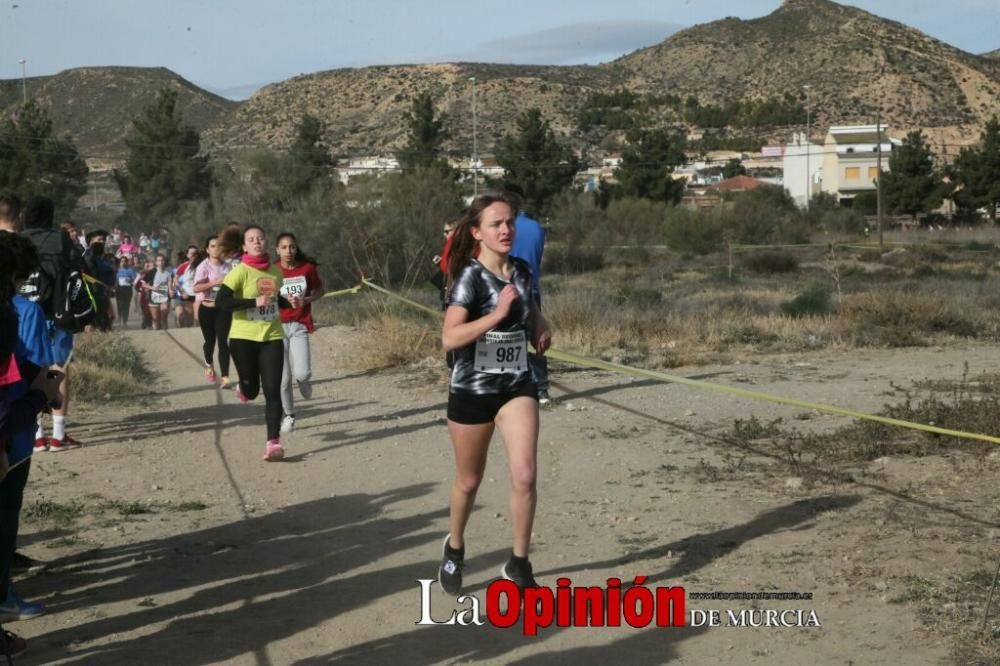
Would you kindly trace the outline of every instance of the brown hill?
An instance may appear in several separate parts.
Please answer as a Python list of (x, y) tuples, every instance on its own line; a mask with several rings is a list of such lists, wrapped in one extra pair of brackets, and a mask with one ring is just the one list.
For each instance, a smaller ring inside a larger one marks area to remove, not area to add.
[[(328, 140), (341, 155), (389, 152), (401, 146), (406, 128), (402, 120), (415, 93), (428, 89), (437, 97), (439, 108), (449, 115), (450, 149), (455, 154), (471, 154), (471, 75), (476, 77), (478, 129), (481, 151), (489, 151), (503, 132), (512, 131), (517, 113), (532, 106), (539, 106), (557, 130), (571, 136), (578, 147), (586, 149), (595, 136), (582, 137), (576, 130), (575, 112), (591, 92), (617, 89), (693, 96), (703, 103), (773, 99), (788, 94), (804, 99), (803, 85), (811, 84), (809, 103), (817, 129), (833, 123), (873, 122), (880, 105), (885, 123), (900, 130), (921, 127), (949, 141), (971, 139), (984, 121), (1000, 111), (1000, 61), (969, 54), (897, 22), (826, 0), (788, 0), (770, 15), (752, 20), (726, 19), (683, 30), (659, 44), (597, 67), (544, 67), (461, 64), (380, 67), (334, 70), (300, 77), (264, 88), (208, 133), (209, 140), (222, 148), (248, 144), (285, 147), (302, 112), (314, 113), (328, 124)], [(787, 128), (773, 128), (772, 136), (787, 136)], [(670, 114), (661, 114), (652, 122), (671, 122)]]
[[(750, 20), (729, 18), (683, 30), (657, 45), (600, 66), (528, 66), (467, 63), (387, 66), (334, 70), (305, 75), (267, 86), (243, 103), (231, 102), (200, 89), (165, 69), (85, 68), (28, 80), (29, 93), (49, 105), (58, 129), (72, 133), (86, 156), (121, 157), (130, 122), (164, 84), (178, 90), (186, 119), (203, 131), (203, 144), (214, 153), (227, 153), (242, 147), (286, 148), (303, 113), (316, 115), (327, 124), (326, 140), (338, 156), (392, 153), (404, 144), (406, 128), (404, 118), (416, 93), (431, 91), (445, 115), (450, 136), (445, 149), (455, 156), (472, 154), (472, 77), (476, 77), (476, 114), (480, 152), (490, 152), (503, 133), (512, 131), (519, 112), (538, 106), (556, 129), (583, 151), (593, 151), (609, 132), (600, 129), (584, 134), (577, 127), (577, 112), (591, 94), (619, 89), (696, 98), (703, 104), (733, 101), (757, 101), (789, 95), (804, 99), (803, 85), (809, 84), (814, 138), (832, 123), (873, 122), (878, 108), (892, 131), (926, 128), (937, 143), (954, 144), (974, 138), (984, 121), (1000, 111), (1000, 58), (969, 54), (897, 22), (826, 0), (788, 0), (768, 16)], [(20, 101), (20, 81), (0, 81), (0, 112), (12, 109)], [(643, 122), (654, 125), (679, 122), (678, 113), (663, 107), (647, 113)], [(760, 128), (761, 136), (787, 139), (790, 127)]]
[[(132, 119), (154, 100), (159, 90), (166, 88), (178, 91), (178, 103), (188, 123), (200, 129), (210, 126), (236, 106), (235, 102), (211, 94), (164, 68), (90, 67), (67, 70), (50, 76), (27, 78), (27, 94), (47, 108), (57, 132), (71, 134), (82, 155), (95, 167), (106, 161), (119, 161), (125, 152), (124, 140), (131, 126)], [(0, 80), (0, 113), (9, 114), (22, 103), (22, 80)]]
[(976, 125), (1000, 110), (1000, 64), (962, 51), (900, 23), (826, 0), (787, 0), (769, 16), (751, 20), (729, 18), (678, 32), (660, 44), (624, 57), (615, 62), (628, 72), (628, 87), (640, 90), (666, 90), (716, 103), (732, 98), (759, 99), (788, 92), (800, 97), (804, 84), (810, 84), (811, 108), (819, 124), (874, 121), (879, 105), (888, 124), (899, 128)]
[(981, 57), (989, 59), (993, 59), (1000, 60), (1000, 48), (995, 50), (981, 54)]
[(205, 134), (206, 140), (225, 150), (254, 145), (282, 148), (291, 142), (295, 127), (305, 112), (321, 118), (327, 125), (327, 141), (340, 156), (394, 152), (405, 144), (406, 125), (404, 120), (416, 95), (429, 90), (435, 98), (438, 110), (446, 114), (449, 134), (446, 150), (454, 154), (471, 155), (473, 139), (472, 81), (475, 76), (476, 120), (480, 151), (489, 152), (498, 136), (513, 130), (517, 114), (531, 107), (539, 107), (558, 132), (569, 134), (575, 130), (574, 113), (591, 90), (613, 84), (610, 69), (599, 67), (564, 67), (462, 63), (454, 64), (384, 66), (334, 70), (305, 75), (265, 87)]

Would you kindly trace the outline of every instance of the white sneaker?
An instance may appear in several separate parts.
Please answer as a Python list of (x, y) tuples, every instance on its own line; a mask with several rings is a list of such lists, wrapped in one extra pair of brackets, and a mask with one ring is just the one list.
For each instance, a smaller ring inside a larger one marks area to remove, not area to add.
[(307, 400), (312, 398), (312, 389), (310, 380), (306, 380), (298, 382), (298, 387), (302, 398)]
[(293, 431), (295, 423), (294, 417), (289, 415), (285, 415), (282, 419), (280, 428), (280, 432), (284, 433), (288, 433)]

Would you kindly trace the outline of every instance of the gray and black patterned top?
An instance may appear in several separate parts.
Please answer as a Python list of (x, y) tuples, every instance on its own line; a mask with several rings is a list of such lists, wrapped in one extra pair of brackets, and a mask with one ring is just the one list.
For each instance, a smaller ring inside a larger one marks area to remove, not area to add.
[(456, 350), (450, 384), (450, 392), (481, 395), (513, 392), (521, 389), (532, 380), (527, 361), (527, 344), (530, 340), (529, 324), (533, 307), (531, 297), (532, 282), (530, 267), (524, 260), (512, 257), (513, 271), (509, 282), (489, 271), (474, 258), (468, 263), (450, 290), (448, 304), (465, 308), (469, 313), (467, 321), (473, 321), (495, 310), (500, 292), (510, 283), (514, 286), (518, 294), (507, 317), (495, 328), (478, 340)]

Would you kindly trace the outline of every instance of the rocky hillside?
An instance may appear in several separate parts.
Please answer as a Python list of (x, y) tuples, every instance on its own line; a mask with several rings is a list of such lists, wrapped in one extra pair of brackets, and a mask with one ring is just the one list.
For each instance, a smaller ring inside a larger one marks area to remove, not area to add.
[[(50, 106), (58, 128), (73, 133), (86, 156), (121, 156), (129, 121), (165, 85), (178, 89), (187, 120), (203, 130), (203, 144), (218, 155), (246, 147), (285, 148), (291, 141), (295, 126), (305, 112), (326, 122), (326, 140), (338, 156), (390, 153), (402, 146), (405, 138), (405, 117), (416, 94), (429, 90), (446, 116), (450, 137), (445, 147), (453, 156), (472, 154), (473, 85), (469, 78), (475, 77), (476, 115), (480, 152), (490, 152), (503, 133), (512, 132), (519, 112), (538, 106), (556, 129), (584, 151), (613, 146), (620, 137), (600, 128), (584, 133), (578, 128), (578, 110), (593, 93), (626, 90), (676, 99), (696, 98), (702, 105), (794, 98), (805, 104), (804, 84), (811, 85), (808, 102), (817, 139), (829, 123), (874, 122), (879, 107), (892, 132), (922, 127), (939, 143), (954, 144), (974, 138), (982, 124), (1000, 110), (1000, 59), (997, 52), (974, 56), (897, 22), (826, 0), (787, 0), (774, 13), (754, 20), (725, 19), (680, 31), (659, 44), (601, 66), (529, 66), (468, 63), (386, 66), (324, 71), (269, 85), (241, 104), (205, 92), (166, 70), (119, 68), (78, 69), (28, 81), (29, 93)], [(0, 82), (0, 111), (10, 110), (20, 100), (20, 80)], [(679, 122), (678, 110), (660, 106), (642, 117), (643, 126)], [(790, 127), (769, 127), (750, 130), (773, 139), (787, 139)]]
[(680, 31), (660, 44), (619, 59), (615, 64), (627, 71), (627, 87), (639, 90), (668, 90), (716, 103), (736, 97), (753, 99), (788, 92), (801, 96), (804, 85), (810, 84), (810, 105), (819, 124), (874, 121), (879, 105), (889, 124), (900, 128), (977, 125), (1000, 111), (1000, 62), (969, 54), (902, 24), (826, 0), (787, 0), (769, 16), (749, 21), (730, 18)]
[[(972, 137), (984, 121), (1000, 111), (1000, 60), (969, 54), (897, 22), (826, 0), (788, 0), (770, 15), (754, 20), (725, 19), (680, 31), (660, 44), (597, 67), (536, 67), (469, 64), (381, 67), (327, 71), (300, 77), (264, 88), (209, 131), (210, 140), (221, 148), (255, 143), (276, 147), (287, 145), (296, 121), (306, 111), (327, 122), (329, 142), (343, 155), (392, 151), (401, 145), (406, 127), (401, 121), (415, 92), (430, 90), (438, 98), (439, 108), (448, 114), (452, 135), (448, 148), (457, 154), (471, 153), (471, 75), (476, 77), (478, 131), (481, 150), (489, 151), (503, 132), (512, 131), (517, 113), (537, 105), (560, 131), (571, 137), (580, 149), (595, 138), (577, 133), (576, 111), (589, 94), (622, 88), (640, 92), (696, 97), (703, 104), (778, 98), (790, 94), (804, 100), (803, 85), (811, 85), (809, 103), (817, 129), (832, 123), (873, 122), (879, 105), (886, 121), (892, 128), (948, 128), (949, 137)], [(787, 135), (787, 128), (770, 135)]]
[(388, 66), (333, 70), (301, 76), (263, 88), (205, 134), (206, 140), (224, 150), (251, 145), (286, 147), (292, 139), (295, 126), (305, 112), (321, 118), (328, 127), (327, 141), (340, 156), (392, 152), (405, 144), (405, 118), (416, 95), (427, 90), (435, 97), (439, 111), (446, 113), (450, 137), (445, 148), (455, 154), (471, 155), (473, 139), (473, 81), (475, 77), (476, 123), (481, 152), (490, 151), (496, 139), (505, 132), (513, 131), (516, 115), (532, 107), (539, 107), (557, 131), (568, 135), (575, 131), (574, 113), (590, 91), (614, 84), (610, 69), (599, 67), (563, 67), (461, 63), (455, 64)]
[[(209, 93), (168, 70), (160, 68), (95, 67), (66, 70), (52, 76), (27, 78), (26, 85), (28, 95), (47, 108), (58, 132), (71, 134), (81, 153), (94, 166), (106, 161), (119, 161), (125, 151), (124, 140), (131, 126), (132, 119), (154, 100), (159, 90), (166, 88), (178, 91), (178, 104), (184, 111), (186, 121), (199, 129), (204, 129), (216, 123), (236, 107), (236, 103)], [(22, 103), (22, 80), (0, 80), (0, 113), (7, 115)]]

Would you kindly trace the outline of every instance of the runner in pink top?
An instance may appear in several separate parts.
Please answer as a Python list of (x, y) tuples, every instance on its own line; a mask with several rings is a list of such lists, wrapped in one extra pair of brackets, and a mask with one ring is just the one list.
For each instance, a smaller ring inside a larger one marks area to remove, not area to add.
[(218, 345), (222, 388), (229, 388), (231, 384), (229, 377), (230, 356), (228, 345), (229, 330), (231, 323), (231, 313), (215, 307), (215, 299), (224, 278), (233, 266), (222, 259), (222, 249), (219, 244), (217, 236), (212, 236), (207, 239), (204, 251), (206, 257), (194, 266), (194, 289), (198, 312), (198, 321), (203, 334), (204, 342), (205, 375), (207, 381), (214, 383), (216, 378), (213, 363), (214, 348)]

